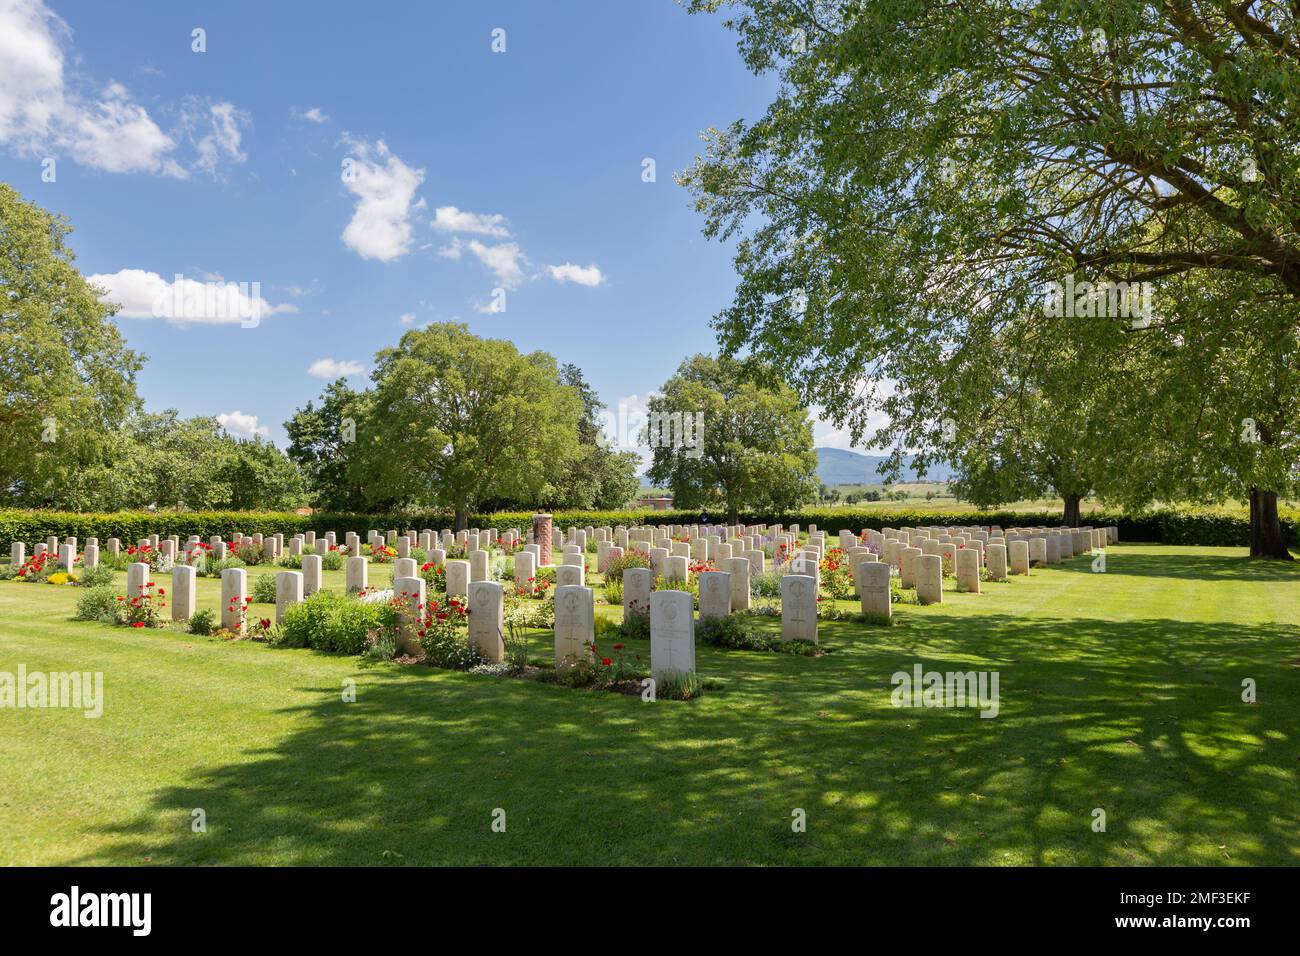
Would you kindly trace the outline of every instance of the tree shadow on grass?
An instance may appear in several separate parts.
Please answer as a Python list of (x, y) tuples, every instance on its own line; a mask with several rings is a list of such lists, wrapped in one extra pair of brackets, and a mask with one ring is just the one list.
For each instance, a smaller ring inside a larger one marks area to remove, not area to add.
[[(1227, 557), (1217, 554), (1135, 552), (1110, 549), (1105, 573), (1112, 574), (1148, 577), (1204, 580), (1249, 581), (1268, 583), (1292, 581), (1300, 583), (1300, 561), (1292, 562), (1252, 559), (1245, 555)], [(1088, 569), (1089, 564), (1082, 564), (1082, 569)]]
[[(887, 629), (833, 621), (821, 627), (831, 654), (817, 659), (699, 648), (701, 676), (726, 678), (725, 688), (694, 702), (657, 701), (496, 678), (396, 667), (358, 670), (357, 703), (344, 704), (336, 687), (301, 688), (310, 702), (291, 711), (295, 729), (237, 761), (211, 767), (186, 786), (160, 790), (148, 810), (114, 830), (107, 848), (69, 862), (183, 864), (1052, 864), (1280, 864), (1300, 862), (1300, 740), (1300, 681), (1294, 628), (1154, 619), (1124, 622), (926, 614)], [(919, 663), (927, 670), (997, 670), (1000, 678), (1000, 713), (985, 720), (974, 710), (894, 708), (891, 675)], [(1244, 676), (1261, 688), (1258, 706), (1240, 700)], [(191, 810), (206, 811), (207, 833), (191, 833)], [(1096, 807), (1107, 812), (1106, 833), (1091, 830)], [(491, 829), (497, 809), (506, 811), (506, 832)], [(806, 833), (791, 830), (797, 810), (806, 812)]]

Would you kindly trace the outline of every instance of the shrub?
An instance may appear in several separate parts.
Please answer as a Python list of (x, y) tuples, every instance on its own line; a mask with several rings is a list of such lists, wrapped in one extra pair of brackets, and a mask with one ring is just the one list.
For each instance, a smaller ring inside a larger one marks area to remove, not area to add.
[(220, 577), (223, 570), (230, 568), (245, 568), (244, 562), (236, 557), (228, 557), (219, 561), (206, 561), (196, 567), (196, 575), (200, 577)]
[(242, 545), (234, 549), (234, 554), (244, 565), (253, 566), (264, 564), (267, 560), (266, 555), (261, 547), (249, 544), (250, 545)]
[(359, 654), (364, 651), (372, 631), (396, 628), (398, 611), (392, 604), (380, 601), (368, 603), (326, 591), (319, 591), (303, 601), (292, 605), (287, 609), (280, 625), (277, 643), (290, 647), (309, 647), (319, 651)]
[(650, 568), (650, 561), (648, 555), (637, 551), (627, 551), (622, 555), (608, 561), (604, 580), (622, 582), (624, 571), (628, 568)]
[(113, 568), (101, 564), (91, 568), (85, 568), (80, 573), (77, 583), (80, 587), (97, 588), (112, 585), (115, 579), (115, 572)]
[(45, 583), (58, 586), (66, 585), (70, 583), (75, 583), (75, 579), (67, 571), (57, 571), (47, 577)]
[(703, 643), (726, 649), (759, 650), (771, 650), (778, 641), (757, 631), (750, 622), (740, 615), (730, 615), (720, 618), (703, 618), (696, 623), (696, 634)]
[(631, 607), (625, 609), (623, 618), (620, 628), (621, 635), (627, 640), (642, 639), (649, 639), (650, 627), (650, 618), (648, 608)]
[(217, 622), (214, 612), (209, 609), (202, 609), (195, 612), (191, 617), (188, 623), (188, 629), (190, 633), (202, 636), (210, 636), (216, 629)]
[(603, 586), (603, 591), (606, 601), (612, 605), (621, 605), (623, 600), (623, 584), (621, 580), (615, 581), (607, 580)]
[(752, 594), (759, 597), (765, 597), (776, 598), (780, 596), (780, 584), (782, 576), (778, 571), (766, 571), (758, 575), (751, 577), (750, 588)]
[(396, 657), (398, 650), (396, 631), (392, 629), (383, 629), (370, 632), (367, 637), (362, 657), (365, 661), (374, 662), (388, 661)]
[(302, 555), (297, 555), (285, 554), (279, 560), (279, 565), (287, 569), (300, 570), (302, 566)]
[(149, 580), (141, 594), (135, 597), (115, 596), (116, 607), (114, 609), (115, 619), (118, 624), (135, 628), (150, 627), (160, 627), (164, 625), (161, 614), (162, 608), (166, 606), (165, 589), (155, 587), (155, 583)]
[(261, 575), (254, 579), (251, 594), (254, 603), (276, 603), (276, 581), (274, 575)]
[(322, 570), (327, 571), (339, 571), (343, 566), (343, 556), (337, 551), (332, 550), (326, 552), (322, 557)]
[(117, 596), (113, 587), (99, 586), (88, 591), (78, 599), (74, 619), (85, 621), (114, 621), (116, 617)]
[(467, 670), (483, 662), (483, 658), (468, 640), (468, 607), (460, 598), (450, 598), (444, 602), (429, 601), (418, 632), (419, 642), (425, 654), (425, 662), (438, 667), (460, 670)]

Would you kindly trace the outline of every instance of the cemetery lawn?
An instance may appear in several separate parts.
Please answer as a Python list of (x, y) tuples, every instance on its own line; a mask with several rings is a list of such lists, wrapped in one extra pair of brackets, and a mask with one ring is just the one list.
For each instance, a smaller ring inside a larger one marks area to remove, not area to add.
[[(0, 671), (103, 671), (107, 690), (104, 715), (88, 720), (75, 710), (0, 710), (0, 864), (369, 864), (1295, 865), (1300, 858), (1300, 567), (1249, 563), (1242, 549), (1120, 545), (1109, 548), (1107, 574), (1092, 574), (1086, 557), (929, 607), (896, 605), (895, 627), (823, 621), (821, 659), (698, 648), (698, 670), (715, 686), (694, 702), (661, 701), (393, 664), (364, 666), (355, 658), (70, 621), (78, 589), (0, 581)], [(927, 670), (996, 670), (1000, 676), (1001, 713), (983, 720), (975, 710), (894, 708), (889, 677), (920, 662)], [(217, 607), (217, 581), (200, 579), (200, 607)], [(1256, 681), (1258, 704), (1241, 701), (1245, 678)], [(796, 807), (807, 812), (807, 832), (791, 832)], [(1107, 813), (1105, 833), (1092, 832), (1094, 807)], [(206, 833), (190, 830), (195, 808), (206, 812)], [(506, 833), (490, 828), (495, 808), (506, 810)], [(357, 702), (342, 703), (341, 687), (356, 680)]]

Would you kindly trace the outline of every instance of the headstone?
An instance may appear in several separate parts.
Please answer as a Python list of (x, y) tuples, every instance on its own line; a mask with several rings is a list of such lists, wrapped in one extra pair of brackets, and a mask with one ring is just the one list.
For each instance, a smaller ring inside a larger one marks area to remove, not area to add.
[(289, 606), (303, 601), (303, 576), (300, 571), (292, 570), (277, 572), (276, 579), (276, 623), (281, 622)]
[(695, 655), (693, 610), (694, 598), (690, 592), (673, 590), (660, 590), (650, 594), (651, 672), (656, 681), (671, 673), (690, 673), (695, 671)]
[(1047, 561), (1047, 539), (1044, 537), (1034, 537), (1029, 540), (1029, 556), (1031, 565), (1040, 567), (1046, 565)]
[(416, 561), (412, 558), (397, 558), (394, 562), (394, 580), (401, 578), (413, 578), (417, 576), (418, 568)]
[(426, 594), (426, 583), (422, 577), (395, 577), (393, 583), (394, 597), (399, 606), (398, 649), (404, 654), (415, 656), (420, 653), (419, 632), (422, 628), (425, 616)]
[(535, 584), (536, 570), (536, 558), (530, 550), (523, 550), (514, 555), (514, 580), (519, 587), (529, 587), (531, 578)]
[(731, 608), (731, 576), (728, 572), (718, 571), (708, 571), (699, 573), (699, 615), (701, 620), (713, 618), (724, 618), (729, 615)]
[(347, 558), (345, 564), (345, 589), (347, 593), (354, 593), (368, 589), (368, 569), (369, 563), (367, 558), (363, 556), (353, 556)]
[(808, 575), (792, 574), (781, 578), (782, 615), (781, 641), (800, 640), (817, 641), (817, 626), (816, 609), (817, 589), (815, 579)]
[(446, 579), (447, 596), (452, 597), (465, 597), (469, 594), (470, 578), (470, 562), (466, 560), (448, 560), (446, 564)]
[(60, 546), (58, 554), (58, 564), (67, 570), (71, 570), (75, 562), (76, 552), (75, 546), (70, 544), (64, 544)]
[(914, 588), (916, 577), (916, 560), (923, 555), (920, 548), (907, 546), (900, 551), (900, 583), (903, 588)]
[(555, 567), (556, 585), (557, 589), (562, 586), (567, 587), (584, 587), (585, 568), (580, 565), (563, 564)]
[(862, 613), (876, 618), (890, 619), (892, 615), (892, 602), (890, 588), (890, 565), (880, 562), (861, 561), (858, 565), (858, 585)]
[(665, 579), (667, 583), (684, 585), (689, 584), (688, 558), (677, 555), (671, 555), (667, 558)]
[(172, 568), (170, 601), (172, 621), (187, 621), (192, 617), (196, 608), (196, 589), (197, 569), (191, 565), (177, 564)]
[(241, 634), (244, 622), (244, 610), (246, 594), (246, 573), (244, 568), (226, 568), (221, 573), (221, 624), (223, 628)]
[(83, 569), (87, 569), (97, 567), (99, 563), (99, 550), (98, 545), (92, 542), (88, 542), (85, 546), (82, 558), (82, 565)]
[(626, 568), (623, 577), (624, 600), (623, 604), (625, 617), (629, 614), (649, 614), (651, 592), (653, 581), (652, 572), (646, 568)]
[(318, 592), (321, 588), (322, 566), (322, 558), (318, 555), (312, 554), (302, 556), (301, 565), (303, 577), (303, 591), (304, 597), (308, 597)]
[(723, 563), (722, 568), (730, 574), (731, 600), (731, 610), (735, 612), (748, 610), (750, 606), (750, 562), (744, 557), (733, 557)]
[(594, 611), (594, 595), (592, 589), (579, 585), (559, 585), (555, 590), (554, 632), (555, 638), (554, 661), (556, 668), (571, 666), (578, 661), (589, 660), (592, 655), (591, 646), (595, 640)]
[(972, 593), (980, 593), (980, 553), (972, 547), (957, 549), (955, 560), (955, 572), (958, 589), (964, 591)]
[(1007, 547), (1002, 544), (989, 544), (987, 548), (986, 561), (991, 580), (998, 581), (1006, 580), (1007, 574)]
[(128, 599), (142, 596), (146, 591), (146, 587), (151, 571), (150, 564), (141, 562), (137, 562), (127, 565), (127, 595)]
[(12, 542), (11, 547), (11, 568), (18, 569), (26, 560), (26, 552), (25, 543), (21, 542)]
[(1011, 540), (1009, 547), (1009, 573), (1015, 575), (1028, 575), (1030, 570), (1029, 549), (1029, 541), (1022, 539)]
[[(468, 623), (470, 642), (488, 662), (496, 662), (504, 659), (504, 629), (503, 588), (499, 583), (492, 581), (477, 581), (469, 584), (468, 607), (469, 614)], [(466, 563), (466, 575), (469, 570)]]
[(942, 603), (942, 558), (939, 554), (923, 553), (916, 560), (916, 590), (919, 603), (923, 605)]

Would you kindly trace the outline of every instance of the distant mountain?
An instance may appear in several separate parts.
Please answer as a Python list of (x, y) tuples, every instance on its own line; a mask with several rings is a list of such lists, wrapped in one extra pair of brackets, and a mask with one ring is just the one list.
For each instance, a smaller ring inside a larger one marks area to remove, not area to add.
[[(817, 473), (820, 481), (829, 486), (848, 484), (869, 484), (884, 481), (879, 469), (888, 456), (878, 455), (867, 455), (854, 451), (825, 447), (815, 448), (819, 459)], [(954, 476), (952, 470), (946, 466), (936, 465), (928, 468), (924, 480), (945, 481)], [(902, 481), (918, 481), (909, 456), (904, 459), (904, 467), (899, 475)]]

